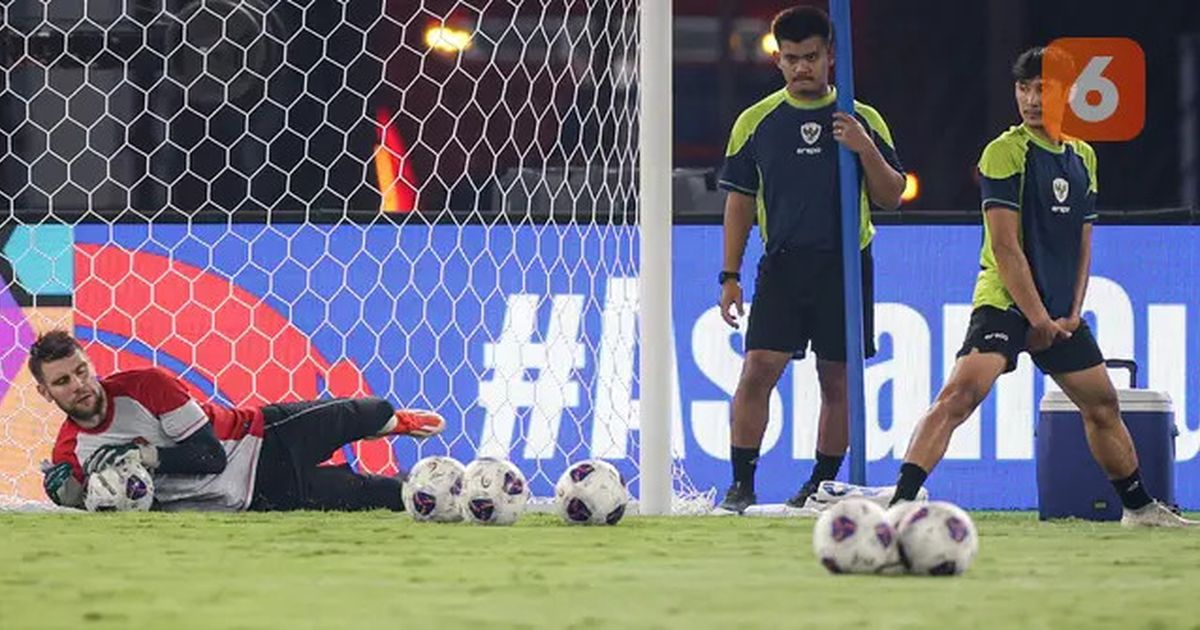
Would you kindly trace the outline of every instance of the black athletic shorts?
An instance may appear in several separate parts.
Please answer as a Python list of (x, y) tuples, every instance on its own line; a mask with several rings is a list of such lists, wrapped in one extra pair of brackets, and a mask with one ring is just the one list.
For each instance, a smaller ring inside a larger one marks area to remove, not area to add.
[[(1018, 355), (1027, 350), (1026, 345), (1029, 323), (1022, 314), (1014, 309), (1003, 310), (989, 306), (980, 306), (973, 311), (964, 343), (956, 356), (961, 357), (971, 353), (975, 348), (980, 352), (1001, 353), (1007, 360), (1005, 372), (1011, 372), (1016, 368)], [(1070, 338), (1058, 341), (1048, 348), (1037, 353), (1031, 353), (1031, 358), (1041, 371), (1049, 375), (1076, 372), (1093, 367), (1104, 362), (1102, 354), (1086, 320), (1072, 334)]]
[[(793, 250), (781, 250), (765, 254), (759, 262), (745, 345), (746, 350), (768, 350), (792, 353), (797, 360), (803, 358), (810, 343), (814, 352), (820, 359), (839, 362), (846, 362), (845, 316), (843, 266), (840, 253)], [(865, 356), (870, 357), (875, 355), (874, 330), (873, 260), (869, 246), (862, 251), (863, 332)]]

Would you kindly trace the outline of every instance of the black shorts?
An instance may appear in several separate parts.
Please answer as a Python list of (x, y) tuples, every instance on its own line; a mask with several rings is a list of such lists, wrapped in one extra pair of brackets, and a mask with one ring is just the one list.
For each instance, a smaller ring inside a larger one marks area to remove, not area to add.
[[(745, 345), (746, 350), (767, 350), (792, 353), (797, 360), (803, 358), (810, 343), (814, 352), (820, 359), (838, 362), (846, 362), (845, 317), (843, 267), (840, 253), (784, 250), (765, 254), (759, 262)], [(871, 358), (875, 353), (873, 318), (874, 306), (873, 283), (873, 261), (869, 247), (862, 251), (863, 336), (865, 356)]]
[[(1025, 350), (1029, 323), (1021, 313), (1013, 309), (1003, 310), (989, 306), (980, 306), (973, 311), (964, 343), (956, 355), (961, 358), (976, 349), (980, 352), (1002, 354), (1007, 360), (1005, 372), (1011, 372), (1016, 368), (1018, 355)], [(1070, 338), (1057, 341), (1051, 347), (1037, 353), (1031, 353), (1031, 358), (1041, 371), (1049, 375), (1077, 372), (1104, 363), (1103, 355), (1086, 321), (1083, 321)]]

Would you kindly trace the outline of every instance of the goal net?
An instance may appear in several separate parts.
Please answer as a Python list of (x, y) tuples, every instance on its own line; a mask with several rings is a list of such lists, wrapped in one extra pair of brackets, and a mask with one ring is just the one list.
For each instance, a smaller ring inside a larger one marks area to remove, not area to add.
[[(333, 460), (387, 475), (425, 455), (448, 453), (464, 461), (487, 455), (511, 458), (529, 477), (535, 495), (550, 496), (557, 476), (573, 461), (595, 456), (616, 463), (638, 494), (638, 59), (637, 0), (406, 0), (402, 2), (297, 0), (93, 0), (82, 3), (12, 3), (0, 8), (0, 204), (0, 501), (43, 501), (37, 464), (48, 456), (62, 414), (40, 397), (23, 361), (38, 331), (68, 327), (83, 341), (100, 374), (156, 364), (178, 375), (199, 398), (236, 406), (333, 396), (381, 396), (398, 405), (439, 409), (450, 421), (445, 435), (419, 445), (410, 440), (364, 442), (346, 447)], [(695, 493), (676, 459), (677, 509), (702, 509), (712, 496)]]

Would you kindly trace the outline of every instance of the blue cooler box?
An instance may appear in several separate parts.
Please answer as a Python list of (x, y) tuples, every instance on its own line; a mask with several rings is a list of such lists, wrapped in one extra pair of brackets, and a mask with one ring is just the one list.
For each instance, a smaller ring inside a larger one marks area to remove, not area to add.
[[(1102, 521), (1120, 520), (1123, 506), (1106, 476), (1093, 458), (1087, 445), (1082, 418), (1078, 409), (1062, 391), (1049, 391), (1041, 400), (1036, 434), (1036, 452), (1039, 513), (1041, 520), (1070, 517)], [(1137, 450), (1142, 479), (1151, 496), (1168, 503), (1174, 503), (1175, 424), (1171, 398), (1164, 392), (1134, 389), (1118, 390), (1121, 412)]]

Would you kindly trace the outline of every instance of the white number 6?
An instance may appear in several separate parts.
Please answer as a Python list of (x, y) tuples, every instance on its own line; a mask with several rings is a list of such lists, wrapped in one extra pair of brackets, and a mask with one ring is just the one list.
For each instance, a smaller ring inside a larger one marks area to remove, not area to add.
[[(1097, 56), (1091, 58), (1071, 89), (1069, 101), (1072, 110), (1077, 117), (1086, 122), (1094, 123), (1106, 120), (1116, 112), (1120, 98), (1117, 86), (1102, 74), (1114, 58), (1110, 56)], [(1096, 105), (1088, 103), (1086, 96), (1093, 92), (1098, 92), (1101, 98)]]

